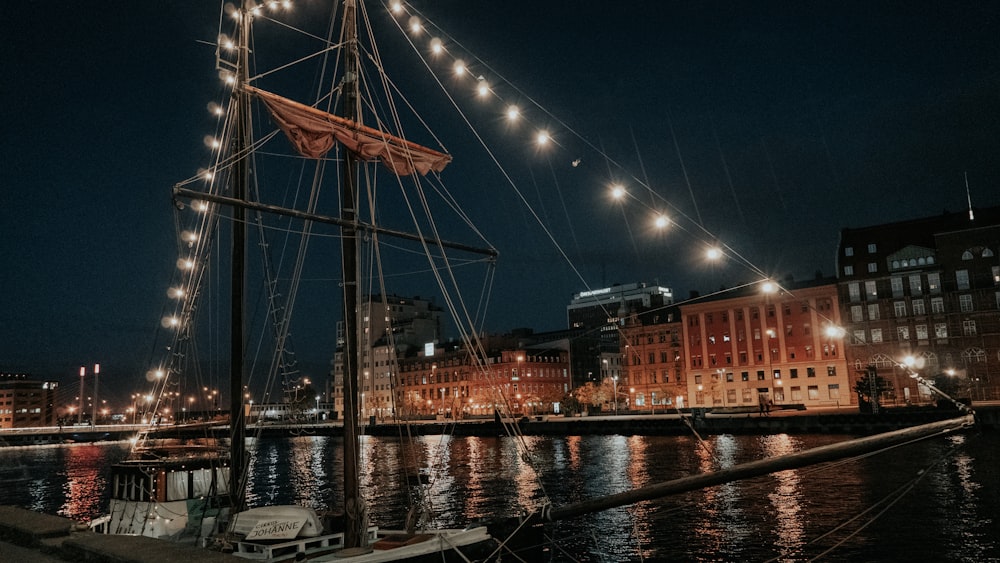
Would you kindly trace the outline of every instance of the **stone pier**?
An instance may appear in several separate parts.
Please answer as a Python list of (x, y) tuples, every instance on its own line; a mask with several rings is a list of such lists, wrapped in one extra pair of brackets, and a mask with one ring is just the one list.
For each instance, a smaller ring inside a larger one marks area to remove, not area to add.
[(106, 535), (94, 533), (84, 524), (62, 517), (34, 512), (29, 510), (10, 506), (0, 506), (0, 561), (6, 562), (57, 563), (68, 561), (94, 563), (172, 563), (180, 561), (187, 563), (232, 563), (244, 560), (231, 555), (215, 552), (189, 545), (182, 545), (146, 537)]

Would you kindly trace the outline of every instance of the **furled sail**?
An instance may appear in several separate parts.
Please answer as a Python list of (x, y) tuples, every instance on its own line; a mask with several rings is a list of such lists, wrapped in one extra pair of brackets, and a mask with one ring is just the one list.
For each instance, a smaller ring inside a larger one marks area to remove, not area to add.
[(452, 160), (451, 156), (358, 123), (250, 86), (246, 86), (247, 91), (261, 99), (267, 105), (272, 117), (301, 155), (315, 159), (321, 158), (338, 142), (359, 157), (366, 160), (378, 159), (397, 175), (405, 176), (417, 173), (424, 175), (432, 171), (439, 172)]

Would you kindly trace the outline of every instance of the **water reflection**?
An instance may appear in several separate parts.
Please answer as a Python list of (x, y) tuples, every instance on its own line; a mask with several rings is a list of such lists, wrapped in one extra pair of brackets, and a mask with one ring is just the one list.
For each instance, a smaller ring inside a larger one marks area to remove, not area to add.
[[(975, 561), (1000, 560), (1000, 530), (995, 516), (1000, 510), (1000, 437), (992, 433), (924, 442), (877, 456), (780, 473), (604, 512), (552, 525), (546, 533), (562, 541), (553, 561), (638, 560), (722, 561), (807, 560), (831, 549), (828, 560), (890, 561), (907, 560)], [(368, 437), (362, 440), (362, 476), (372, 524), (396, 528), (405, 520), (413, 476), (424, 470), (430, 479), (436, 523), (459, 526), (477, 518), (518, 515), (525, 506), (537, 506), (545, 493), (557, 506), (844, 439), (838, 436), (717, 436), (709, 438), (706, 451), (691, 437), (586, 436), (525, 439), (539, 468), (540, 488), (510, 438), (423, 438), (413, 447), (398, 439)], [(87, 520), (105, 511), (108, 497), (102, 489), (110, 464), (124, 456), (125, 445), (102, 444), (0, 451), (0, 469), (21, 463), (32, 468), (29, 480), (0, 481), (1, 502)], [(250, 504), (298, 502), (321, 509), (338, 509), (342, 504), (342, 443), (339, 438), (299, 437), (256, 440), (253, 447)], [(912, 485), (907, 495), (891, 495)], [(839, 524), (851, 524), (829, 535)]]

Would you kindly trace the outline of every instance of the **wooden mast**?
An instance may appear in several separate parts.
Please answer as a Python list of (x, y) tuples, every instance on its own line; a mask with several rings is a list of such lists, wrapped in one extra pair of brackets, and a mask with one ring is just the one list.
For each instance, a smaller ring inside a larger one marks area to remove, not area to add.
[[(245, 489), (245, 421), (243, 413), (244, 358), (245, 354), (244, 323), (246, 272), (245, 258), (246, 242), (245, 208), (234, 205), (233, 210), (231, 289), (230, 396), (230, 438), (231, 442), (230, 493), (233, 497), (233, 510), (238, 511), (244, 509)], [(249, 40), (250, 13), (244, 5), (240, 10), (240, 20), (238, 30), (238, 56), (236, 84), (232, 96), (236, 109), (234, 138), (231, 154), (240, 155), (235, 164), (232, 179), (233, 196), (236, 200), (245, 201), (248, 195), (249, 159), (245, 153), (250, 144), (250, 127), (249, 96), (241, 86), (248, 82)]]
[[(341, 206), (342, 236), (342, 248), (344, 343), (343, 349), (344, 407), (344, 475), (345, 549), (363, 546), (366, 540), (363, 507), (360, 497), (358, 455), (360, 444), (358, 433), (358, 336), (357, 309), (359, 285), (358, 280), (358, 251), (356, 193), (356, 158), (350, 150), (344, 150)], [(355, 122), (359, 122), (358, 99), (358, 54), (355, 0), (345, 0), (342, 35), (344, 46), (343, 107), (342, 116)]]

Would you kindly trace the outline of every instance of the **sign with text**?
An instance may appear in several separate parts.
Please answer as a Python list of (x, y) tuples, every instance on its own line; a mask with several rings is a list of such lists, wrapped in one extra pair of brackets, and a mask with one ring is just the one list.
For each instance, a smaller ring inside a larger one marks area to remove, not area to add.
[(296, 537), (306, 522), (306, 518), (296, 519), (272, 519), (265, 521), (258, 522), (246, 536), (246, 540), (281, 539), (291, 539)]

